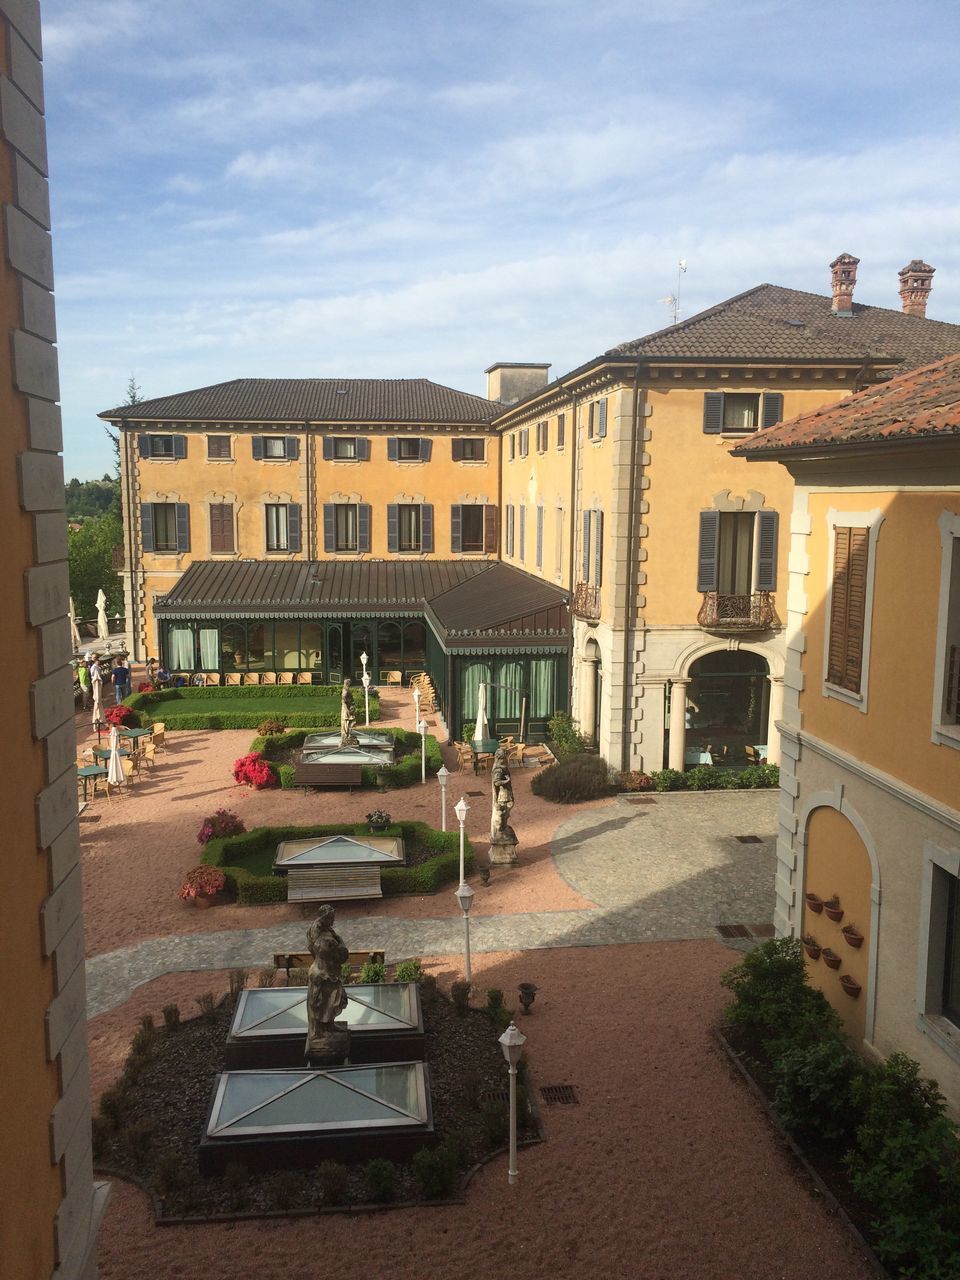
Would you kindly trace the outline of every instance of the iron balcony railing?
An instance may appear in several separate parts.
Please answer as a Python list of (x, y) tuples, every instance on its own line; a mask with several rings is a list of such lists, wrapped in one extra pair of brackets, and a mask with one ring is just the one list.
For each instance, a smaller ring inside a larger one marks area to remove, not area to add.
[(698, 615), (698, 625), (709, 630), (729, 631), (770, 629), (780, 624), (771, 592), (762, 591), (748, 594), (724, 594), (716, 592), (703, 593), (703, 602)]
[(579, 581), (576, 585), (573, 597), (573, 611), (574, 615), (586, 620), (596, 620), (600, 619), (601, 604), (599, 586)]

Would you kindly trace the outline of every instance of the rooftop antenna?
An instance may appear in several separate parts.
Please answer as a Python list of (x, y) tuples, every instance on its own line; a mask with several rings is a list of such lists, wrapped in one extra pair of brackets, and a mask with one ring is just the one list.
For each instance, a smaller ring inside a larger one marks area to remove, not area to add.
[(678, 259), (678, 268), (676, 292), (658, 300), (660, 302), (671, 307), (673, 314), (673, 318), (672, 322), (675, 326), (679, 322), (680, 316), (680, 287), (681, 277), (687, 270), (687, 264), (685, 258)]

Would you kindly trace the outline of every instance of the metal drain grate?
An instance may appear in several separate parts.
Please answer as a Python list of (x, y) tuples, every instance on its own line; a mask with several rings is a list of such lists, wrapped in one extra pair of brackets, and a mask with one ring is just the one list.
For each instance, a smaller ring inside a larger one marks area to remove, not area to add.
[(719, 934), (725, 938), (749, 938), (752, 934), (745, 924), (718, 924), (716, 927)]
[(740, 844), (758, 844), (763, 843), (762, 839), (755, 835), (739, 835), (734, 837)]
[(509, 1104), (509, 1090), (506, 1088), (494, 1088), (482, 1090), (479, 1095), (481, 1103), (486, 1103)]
[(541, 1097), (546, 1104), (554, 1104), (577, 1105), (579, 1101), (575, 1086), (568, 1084), (541, 1086), (540, 1091)]
[(486, 792), (477, 790), (468, 790), (466, 793), (467, 796), (472, 797), (477, 797), (482, 796), (486, 794)]

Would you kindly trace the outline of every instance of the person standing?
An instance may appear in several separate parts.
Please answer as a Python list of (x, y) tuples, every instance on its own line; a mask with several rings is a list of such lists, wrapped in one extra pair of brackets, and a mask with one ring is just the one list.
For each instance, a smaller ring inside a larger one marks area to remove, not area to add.
[(77, 664), (77, 679), (80, 686), (81, 694), (82, 710), (90, 711), (92, 704), (92, 692), (88, 658), (83, 658)]
[(130, 670), (126, 665), (122, 656), (117, 656), (114, 661), (110, 674), (110, 678), (114, 688), (115, 701), (118, 706), (129, 693)]

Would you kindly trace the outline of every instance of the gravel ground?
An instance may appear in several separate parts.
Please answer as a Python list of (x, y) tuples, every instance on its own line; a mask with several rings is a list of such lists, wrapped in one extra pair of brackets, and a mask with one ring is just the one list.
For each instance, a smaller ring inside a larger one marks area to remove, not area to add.
[[(601, 1275), (613, 1280), (808, 1280), (867, 1280), (872, 1273), (845, 1232), (810, 1191), (763, 1115), (712, 1040), (710, 1030), (725, 1002), (717, 978), (737, 957), (715, 942), (678, 942), (477, 956), (475, 984), (514, 990), (518, 981), (533, 981), (541, 987), (531, 1017), (521, 1017), (534, 1085), (570, 1083), (578, 1087), (580, 1106), (543, 1108), (547, 1142), (520, 1154), (520, 1181), (510, 1188), (502, 1156), (485, 1167), (471, 1184), (467, 1205), (285, 1221), (155, 1228), (148, 1203), (139, 1191), (117, 1182), (100, 1234), (100, 1280), (156, 1280), (203, 1275), (212, 1280), (255, 1275), (265, 1280), (305, 1280), (323, 1270), (373, 1280), (389, 1276), (399, 1280), (503, 1280), (577, 1280)], [(94, 1094), (114, 1079), (140, 1015), (174, 998), (183, 1000), (226, 980), (220, 975), (181, 973), (141, 987), (130, 1001), (90, 1022)], [(446, 984), (457, 976), (457, 959), (446, 957), (428, 966)]]

